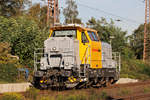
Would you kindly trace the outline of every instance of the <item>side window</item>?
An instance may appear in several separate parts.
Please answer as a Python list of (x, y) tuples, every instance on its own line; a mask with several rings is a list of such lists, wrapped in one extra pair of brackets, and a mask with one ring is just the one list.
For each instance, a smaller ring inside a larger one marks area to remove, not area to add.
[(88, 31), (88, 33), (92, 41), (99, 41), (98, 37), (95, 32)]
[(55, 36), (55, 32), (53, 31), (51, 35), (51, 37), (54, 37)]
[(83, 32), (82, 31), (81, 40), (82, 38), (82, 43), (88, 43), (89, 42), (85, 33)]
[(91, 32), (88, 31), (89, 36), (92, 41), (94, 41), (94, 37), (92, 36)]
[(94, 41), (99, 41), (99, 40), (95, 32), (91, 32), (94, 38)]

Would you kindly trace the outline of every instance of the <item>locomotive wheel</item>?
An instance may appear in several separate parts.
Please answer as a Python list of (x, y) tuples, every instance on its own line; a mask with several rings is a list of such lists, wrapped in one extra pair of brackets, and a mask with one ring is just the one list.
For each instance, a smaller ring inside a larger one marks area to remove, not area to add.
[(32, 84), (33, 84), (34, 87), (38, 89), (42, 89), (41, 85), (40, 84), (40, 79), (42, 79), (38, 77), (34, 77), (33, 80)]
[(108, 80), (105, 84), (105, 87), (107, 87), (111, 86), (111, 82), (109, 81)]
[(40, 84), (40, 89), (42, 89), (43, 90), (48, 88), (46, 84)]
[(86, 87), (86, 83), (84, 82), (80, 82), (76, 87), (76, 89), (81, 89)]
[(108, 79), (110, 78), (106, 78), (104, 86), (107, 87), (111, 86), (113, 83), (114, 79), (112, 78)]

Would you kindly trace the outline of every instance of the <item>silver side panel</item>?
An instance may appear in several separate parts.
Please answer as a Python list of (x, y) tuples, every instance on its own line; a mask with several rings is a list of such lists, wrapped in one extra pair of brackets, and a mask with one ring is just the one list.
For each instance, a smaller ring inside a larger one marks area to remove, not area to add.
[(116, 63), (117, 62), (112, 59), (113, 58), (112, 55), (112, 48), (110, 44), (103, 42), (102, 43), (102, 67), (105, 68), (116, 68), (117, 67)]
[(79, 40), (74, 40), (74, 48), (75, 52), (74, 50), (75, 57), (75, 61), (78, 68), (79, 67), (81, 63), (79, 51)]

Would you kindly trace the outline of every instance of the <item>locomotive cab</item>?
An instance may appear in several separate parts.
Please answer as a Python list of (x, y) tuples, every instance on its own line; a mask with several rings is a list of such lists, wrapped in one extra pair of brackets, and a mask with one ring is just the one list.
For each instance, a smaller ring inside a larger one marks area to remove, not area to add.
[[(115, 53), (115, 57), (112, 52), (111, 45), (107, 43), (101, 42), (99, 38), (96, 30), (91, 29), (82, 27), (83, 26), (75, 25), (68, 25), (64, 26), (56, 26), (50, 29), (50, 35), (48, 39), (44, 41), (44, 48), (42, 49), (44, 53), (38, 53), (36, 52), (34, 53), (35, 57), (34, 67), (35, 67), (33, 83), (35, 87), (40, 87), (44, 88), (53, 87), (67, 87), (72, 88), (76, 87), (80, 88), (83, 87), (94, 86), (98, 87), (106, 85), (108, 83), (112, 84), (113, 83), (118, 80), (119, 76), (120, 68), (120, 58), (119, 53)], [(41, 54), (42, 57), (38, 57), (39, 54)]]

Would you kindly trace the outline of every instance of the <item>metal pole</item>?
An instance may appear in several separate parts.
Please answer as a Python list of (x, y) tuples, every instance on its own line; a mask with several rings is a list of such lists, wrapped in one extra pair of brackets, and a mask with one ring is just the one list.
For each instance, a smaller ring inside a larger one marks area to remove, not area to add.
[(145, 63), (146, 57), (146, 39), (147, 27), (147, 15), (148, 11), (147, 6), (148, 8), (147, 1), (148, 0), (145, 0), (145, 18), (144, 31), (144, 45), (143, 56), (143, 60)]
[[(72, 16), (72, 25), (74, 23), (73, 14), (72, 14), (71, 18)], [(71, 4), (73, 1), (71, 0)]]
[(56, 0), (54, 0), (54, 26), (56, 22)]
[(121, 70), (121, 54), (119, 52), (119, 73)]
[(48, 2), (47, 7), (47, 25), (49, 25), (49, 21), (50, 13), (49, 15), (50, 10), (49, 12), (50, 9), (49, 8), (50, 0), (46, 1)]
[(148, 0), (148, 6), (147, 7), (149, 8), (148, 11), (149, 12), (148, 21), (149, 21), (148, 24), (150, 22), (150, 18), (149, 17), (150, 17), (150, 0)]
[[(59, 22), (59, 12), (58, 3), (59, 5), (58, 0), (48, 0), (47, 14), (47, 22), (49, 26), (50, 24), (50, 27), (55, 25), (56, 22)], [(49, 20), (52, 19), (51, 21)]]
[(52, 11), (53, 7), (53, 3), (52, 0), (50, 0), (50, 16), (52, 17), (53, 16)]
[(59, 5), (58, 0), (56, 0), (56, 22), (59, 22)]

